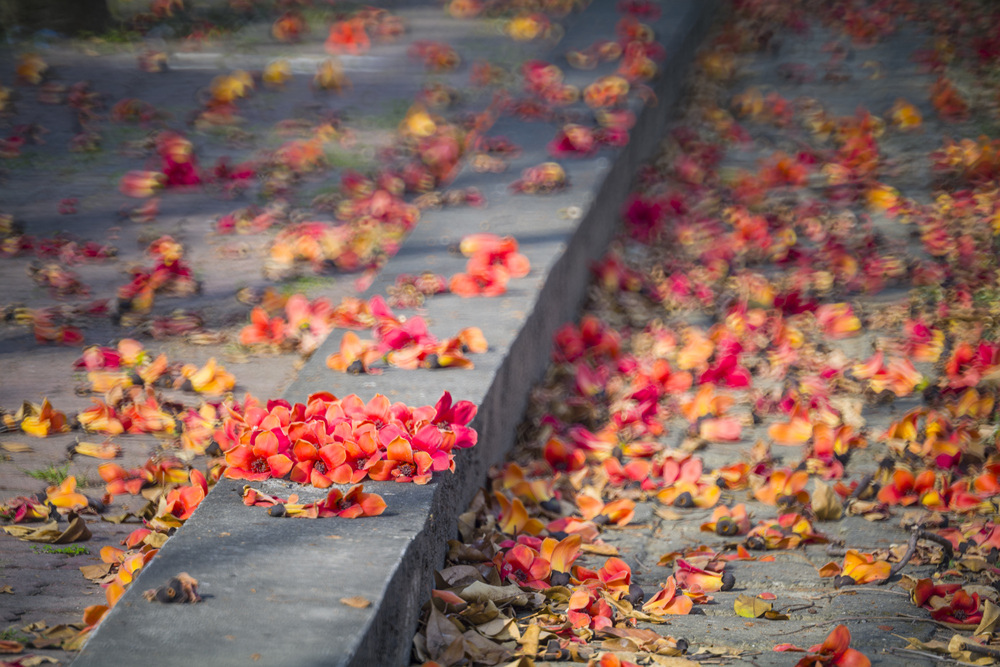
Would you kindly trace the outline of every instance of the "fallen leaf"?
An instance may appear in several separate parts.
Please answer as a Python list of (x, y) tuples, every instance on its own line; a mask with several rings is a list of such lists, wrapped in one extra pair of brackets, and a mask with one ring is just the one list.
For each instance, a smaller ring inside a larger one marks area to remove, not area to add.
[(517, 606), (525, 606), (529, 600), (528, 595), (518, 585), (495, 586), (482, 582), (474, 582), (458, 593), (460, 597), (468, 602), (482, 602), (491, 601), (497, 604), (511, 603)]
[(19, 443), (2, 443), (0, 447), (4, 450), (11, 453), (30, 453), (34, 451), (33, 448), (25, 444)]
[(17, 538), (28, 541), (55, 544), (66, 544), (88, 540), (91, 536), (91, 532), (81, 517), (73, 515), (66, 530), (60, 531), (57, 521), (48, 522), (38, 527), (32, 527), (21, 525), (2, 526), (3, 530)]
[(979, 625), (973, 633), (975, 635), (988, 634), (993, 632), (1000, 621), (1000, 608), (990, 600), (985, 600), (983, 608), (983, 616)]
[(580, 548), (581, 551), (585, 553), (589, 553), (606, 556), (616, 556), (620, 553), (615, 546), (607, 544), (583, 544)]
[(371, 606), (371, 601), (362, 596), (354, 596), (350, 597), (340, 598), (341, 603), (352, 608), (361, 609)]
[(92, 565), (82, 566), (79, 568), (84, 577), (92, 581), (100, 580), (109, 574), (113, 566), (113, 563), (101, 563)]
[(0, 653), (4, 653), (9, 654), (22, 652), (24, 649), (24, 645), (18, 641), (8, 640), (0, 640)]
[(148, 545), (153, 548), (158, 549), (162, 547), (170, 537), (166, 533), (156, 532), (152, 532), (142, 539), (144, 544)]
[(463, 640), (462, 632), (453, 621), (440, 612), (432, 605), (426, 628), (426, 638), (427, 650), (432, 659), (449, 665), (456, 660), (448, 660), (447, 656), (454, 651), (452, 647), (458, 644), (460, 651)]
[(10, 585), (7, 585), (0, 587), (0, 594), (14, 594), (14, 591)]
[(766, 612), (771, 612), (773, 605), (769, 602), (747, 595), (740, 594), (734, 602), (734, 609), (737, 615), (746, 618), (759, 618), (765, 616)]
[(535, 656), (538, 652), (540, 639), (541, 627), (536, 624), (532, 624), (523, 632), (519, 642), (522, 652), (527, 656)]
[(835, 521), (840, 519), (843, 515), (843, 506), (838, 495), (831, 485), (828, 485), (818, 479), (815, 482), (815, 488), (811, 497), (812, 507), (817, 519), (824, 521)]

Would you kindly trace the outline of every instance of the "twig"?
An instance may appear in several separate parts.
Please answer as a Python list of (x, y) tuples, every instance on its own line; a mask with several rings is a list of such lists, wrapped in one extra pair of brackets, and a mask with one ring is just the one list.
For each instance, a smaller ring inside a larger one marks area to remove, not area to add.
[(784, 609), (781, 613), (788, 614), (801, 611), (812, 608), (816, 606), (815, 602), (810, 602), (807, 604), (794, 605)]
[(915, 553), (922, 530), (914, 526), (911, 532), (906, 551), (900, 560), (891, 566), (888, 576), (877, 583), (880, 585), (884, 585), (904, 568)]
[(901, 614), (896, 615), (874, 616), (854, 616), (842, 617), (818, 622), (803, 626), (797, 629), (782, 633), (776, 633), (776, 636), (783, 636), (798, 633), (802, 631), (831, 624), (837, 624), (852, 621), (885, 620), (904, 620), (910, 622), (924, 622), (931, 623), (945, 627), (949, 626), (933, 619), (919, 617)]
[(941, 546), (945, 552), (945, 563), (950, 562), (954, 557), (954, 550), (950, 541), (943, 537), (932, 532), (922, 529), (918, 526), (914, 526), (911, 530), (911, 534), (908, 543), (906, 552), (900, 560), (892, 565), (888, 577), (878, 582), (879, 585), (885, 585), (894, 576), (903, 570), (915, 553), (917, 548), (918, 543), (921, 539), (933, 542)]
[(945, 662), (953, 664), (962, 664), (952, 658), (929, 652), (912, 649), (891, 647), (886, 650), (892, 653), (903, 653), (909, 655), (917, 656), (937, 662)]
[(943, 537), (935, 533), (924, 530), (920, 530), (920, 539), (925, 539), (934, 542), (942, 547), (945, 552), (945, 563), (949, 562), (954, 559), (954, 549), (950, 541)]
[(867, 490), (870, 486), (874, 478), (874, 474), (868, 473), (862, 477), (857, 486), (848, 497), (849, 500), (859, 499)]
[(979, 644), (963, 636), (963, 648), (974, 654), (988, 656), (995, 659), (1000, 659), (1000, 650)]
[(897, 614), (897, 618), (908, 621), (932, 623), (940, 627), (951, 630), (955, 630), (946, 623), (930, 618), (924, 618), (922, 617), (904, 614)]

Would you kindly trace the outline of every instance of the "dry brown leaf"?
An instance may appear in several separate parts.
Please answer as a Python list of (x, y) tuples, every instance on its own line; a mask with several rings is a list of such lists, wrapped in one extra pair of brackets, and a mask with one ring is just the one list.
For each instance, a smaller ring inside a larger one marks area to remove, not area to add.
[(512, 651), (470, 629), (463, 634), (464, 646), (464, 654), (476, 664), (494, 665), (505, 659), (509, 659)]
[(0, 443), (0, 448), (10, 453), (30, 453), (34, 451), (32, 447), (28, 445), (20, 443)]
[(741, 594), (734, 600), (734, 609), (737, 615), (746, 618), (760, 618), (773, 609), (772, 603), (763, 600), (759, 598)]
[(702, 663), (685, 658), (669, 656), (651, 655), (652, 664), (662, 667), (699, 667)]
[(454, 622), (439, 611), (432, 604), (425, 631), (426, 639), (426, 647), (431, 659), (442, 663), (446, 665), (455, 662), (464, 655), (464, 640), (462, 632)]
[(4, 531), (19, 539), (28, 541), (55, 544), (66, 544), (88, 540), (92, 535), (84, 520), (78, 516), (72, 515), (72, 517), (66, 529), (61, 531), (57, 522), (53, 520), (37, 527), (32, 527), (21, 525), (2, 526)]
[(92, 581), (96, 581), (101, 579), (108, 575), (113, 565), (112, 563), (101, 563), (92, 565), (82, 566), (79, 568), (84, 577)]
[(0, 594), (14, 594), (14, 592), (13, 588), (9, 585), (5, 585), (1, 587), (0, 588)]
[(369, 607), (372, 604), (370, 600), (362, 596), (352, 596), (350, 597), (340, 598), (340, 602), (345, 605), (354, 608), (361, 609)]
[(143, 543), (157, 549), (162, 547), (170, 537), (166, 533), (156, 532), (151, 532), (143, 539)]
[(1000, 620), (1000, 608), (990, 600), (985, 600), (984, 603), (982, 620), (977, 628), (974, 632), (974, 635), (988, 634), (994, 632)]
[(677, 512), (667, 508), (655, 508), (653, 511), (655, 515), (663, 519), (673, 521), (679, 520), (683, 518), (681, 514)]
[(818, 479), (815, 482), (815, 487), (812, 497), (812, 507), (817, 518), (821, 521), (835, 521), (840, 519), (843, 515), (843, 507), (840, 498), (832, 486), (825, 483)]
[(521, 646), (521, 650), (524, 655), (529, 657), (537, 655), (539, 647), (541, 628), (538, 624), (531, 624), (522, 634), (521, 639), (517, 641)]
[(509, 603), (518, 606), (525, 606), (529, 600), (529, 594), (524, 592), (517, 585), (495, 586), (482, 582), (474, 582), (458, 593), (459, 597), (468, 602), (482, 602), (491, 601), (497, 604)]
[(580, 548), (581, 552), (607, 556), (616, 556), (620, 554), (616, 546), (606, 544), (583, 544)]
[(20, 642), (12, 640), (0, 640), (0, 654), (8, 654), (19, 653), (24, 650), (24, 645)]

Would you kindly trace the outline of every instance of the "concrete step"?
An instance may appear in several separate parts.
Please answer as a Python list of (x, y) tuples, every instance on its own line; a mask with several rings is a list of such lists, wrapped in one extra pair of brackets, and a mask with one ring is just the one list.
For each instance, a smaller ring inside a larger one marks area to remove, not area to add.
[[(503, 297), (465, 299), (449, 294), (430, 298), (421, 313), (442, 340), (468, 325), (482, 328), (491, 350), (474, 358), (474, 370), (388, 370), (380, 375), (358, 376), (334, 374), (325, 367), (326, 356), (339, 348), (340, 332), (335, 332), (311, 358), (284, 396), (295, 403), (318, 391), (369, 398), (378, 392), (409, 405), (433, 405), (444, 391), (478, 404), (479, 445), (458, 455), (456, 474), (438, 474), (428, 486), (366, 482), (365, 490), (382, 494), (389, 507), (381, 517), (357, 520), (279, 520), (241, 503), (242, 481), (220, 481), (190, 520), (166, 544), (110, 612), (73, 663), (77, 667), (120, 665), (407, 665), (421, 604), (428, 598), (458, 516), (484, 482), (488, 467), (501, 461), (512, 442), (532, 385), (548, 365), (552, 333), (577, 313), (589, 281), (589, 263), (603, 254), (615, 230), (634, 170), (654, 149), (718, 3), (695, 0), (668, 0), (653, 25), (667, 55), (652, 86), (658, 100), (654, 106), (632, 101), (640, 118), (625, 149), (603, 149), (591, 158), (561, 161), (571, 186), (558, 193), (534, 196), (510, 194), (509, 185), (523, 169), (550, 160), (545, 147), (559, 129), (557, 124), (501, 117), (488, 134), (506, 136), (524, 150), (504, 174), (480, 174), (465, 168), (451, 187), (478, 187), (489, 200), (488, 208), (449, 208), (425, 212), (419, 225), (373, 283), (366, 295), (384, 294), (399, 274), (429, 270), (448, 276), (464, 269), (465, 259), (448, 250), (466, 234), (483, 231), (514, 235), (532, 264), (530, 275), (513, 281)], [(564, 52), (613, 37), (619, 15), (612, 2), (599, 1), (565, 19), (565, 38), (546, 52), (510, 41), (485, 20), (457, 21), (446, 17), (437, 5), (413, 5), (400, 11), (414, 28), (407, 39), (448, 39), (468, 62), (511, 51), (565, 65)], [(415, 89), (411, 65), (404, 65), (405, 49), (399, 46), (356, 59), (355, 91), (370, 74), (387, 95)], [(181, 571), (198, 579), (205, 602), (195, 605), (150, 604), (141, 592), (160, 585)], [(309, 497), (309, 491), (284, 481), (261, 483), (265, 493)], [(592, 71), (567, 70), (567, 82), (583, 87), (615, 65)], [(360, 610), (339, 601), (357, 595), (372, 602)], [(569, 108), (589, 117), (590, 111), (580, 102)]]

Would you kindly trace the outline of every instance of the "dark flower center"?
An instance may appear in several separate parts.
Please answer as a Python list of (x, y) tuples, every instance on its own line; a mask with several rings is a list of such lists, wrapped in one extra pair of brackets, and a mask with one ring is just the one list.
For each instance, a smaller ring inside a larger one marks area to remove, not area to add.
[(968, 616), (965, 610), (959, 609), (953, 609), (952, 616), (956, 619), (961, 620), (965, 620)]
[(320, 473), (320, 474), (324, 474), (328, 472), (328, 467), (324, 461), (317, 461), (314, 465), (314, 470)]
[(255, 473), (264, 473), (269, 472), (270, 468), (266, 458), (262, 457), (258, 457), (253, 460), (250, 465), (250, 470)]
[(343, 511), (351, 507), (353, 503), (345, 498), (343, 498), (338, 501), (336, 506), (339, 511)]
[(416, 471), (413, 465), (409, 463), (402, 463), (397, 469), (402, 477), (403, 476), (409, 477), (413, 475)]

